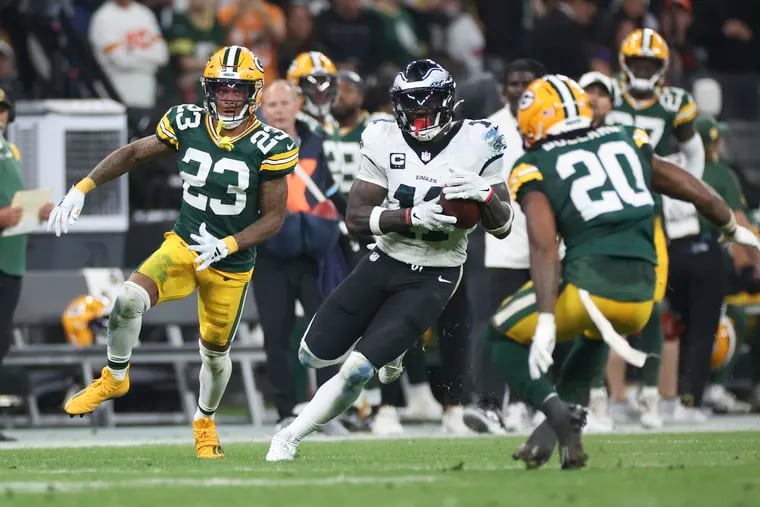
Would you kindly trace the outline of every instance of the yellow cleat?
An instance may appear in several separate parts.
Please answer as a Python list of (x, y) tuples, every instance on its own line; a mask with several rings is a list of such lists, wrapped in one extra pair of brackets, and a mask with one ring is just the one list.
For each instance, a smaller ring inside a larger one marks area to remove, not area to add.
[(100, 378), (96, 379), (84, 389), (78, 392), (67, 401), (64, 407), (65, 411), (72, 416), (77, 415), (82, 415), (93, 412), (100, 404), (107, 400), (123, 396), (128, 392), (130, 385), (128, 373), (123, 381), (114, 380), (108, 367), (107, 366), (102, 369)]
[(202, 418), (197, 420), (193, 421), (193, 428), (196, 451), (198, 458), (207, 459), (216, 459), (224, 457), (224, 453), (219, 441), (215, 425), (215, 420), (210, 418)]

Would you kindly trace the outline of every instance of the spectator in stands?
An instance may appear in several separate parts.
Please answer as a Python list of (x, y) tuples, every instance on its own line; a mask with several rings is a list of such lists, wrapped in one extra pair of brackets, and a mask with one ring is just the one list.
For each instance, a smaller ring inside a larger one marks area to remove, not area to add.
[(202, 90), (198, 76), (203, 70), (209, 58), (217, 49), (225, 44), (226, 34), (224, 29), (219, 22), (216, 14), (217, 0), (189, 0), (186, 12), (174, 12), (170, 26), (165, 30), (165, 36), (169, 48), (169, 52), (177, 71), (176, 80), (182, 102), (200, 104), (203, 98)]
[(660, 19), (661, 33), (667, 40), (670, 50), (670, 60), (666, 81), (671, 84), (681, 84), (684, 74), (693, 74), (697, 68), (696, 58), (694, 53), (694, 49), (689, 36), (689, 30), (693, 22), (692, 5), (691, 0), (666, 0), (660, 12)]
[(222, 7), (219, 13), (219, 21), (228, 29), (227, 40), (229, 44), (246, 47), (259, 57), (265, 69), (265, 82), (270, 83), (279, 77), (277, 48), (285, 40), (286, 32), (286, 21), (284, 13), (280, 7), (264, 0), (236, 0)]
[(708, 67), (712, 70), (728, 72), (756, 71), (760, 70), (760, 39), (757, 32), (760, 25), (760, 12), (757, 8), (757, 2), (743, 0), (705, 0), (698, 3), (699, 35), (698, 40), (708, 51)]
[[(317, 198), (309, 188), (313, 183), (328, 198), (336, 191), (322, 147), (322, 138), (314, 132), (306, 122), (296, 119), (301, 103), (298, 88), (284, 80), (277, 80), (264, 90), (262, 101), (262, 112), (269, 124), (282, 130), (298, 141), (300, 148), (299, 161), (296, 173), (288, 175), (288, 216), (280, 232), (260, 248), (256, 268), (256, 279), (253, 286), (264, 336), (268, 375), (273, 388), (279, 426), (287, 426), (294, 416), (293, 410), (296, 404), (296, 389), (292, 368), (297, 354), (291, 344), (296, 321), (295, 306), (297, 300), (302, 304), (305, 321), (309, 322), (324, 298), (319, 285), (321, 263), (325, 260), (307, 249), (304, 238), (308, 226), (307, 216), (313, 212), (318, 203)], [(330, 434), (346, 434), (347, 430), (336, 420), (322, 428), (323, 432)], [(333, 245), (338, 242), (337, 222), (334, 223)]]
[(578, 83), (587, 93), (592, 111), (592, 126), (596, 128), (604, 124), (605, 116), (612, 110), (612, 97), (614, 92), (612, 81), (609, 77), (599, 72), (592, 71), (581, 76)]
[(382, 40), (382, 46), (391, 61), (399, 66), (404, 66), (411, 60), (421, 57), (423, 48), (417, 37), (415, 22), (407, 10), (403, 8), (401, 0), (374, 0), (374, 9), (377, 14), (380, 29), (379, 36)]
[(18, 74), (16, 66), (15, 53), (11, 45), (1, 39), (0, 38), (0, 87), (12, 96), (18, 98), (21, 92), (21, 84), (18, 78)]
[(377, 14), (372, 10), (362, 6), (362, 0), (332, 0), (331, 8), (319, 15), (316, 21), (317, 40), (324, 46), (325, 51), (337, 65), (352, 68), (362, 75), (368, 75), (380, 62), (384, 61), (383, 56), (382, 40), (377, 36), (378, 24)]
[(477, 13), (484, 26), (485, 49), (484, 56), (486, 66), (498, 76), (502, 76), (505, 65), (508, 61), (516, 59), (524, 50), (525, 29), (523, 24), (528, 7), (525, 2), (495, 2), (491, 0), (476, 0)]
[[(12, 329), (13, 317), (20, 295), (22, 278), (26, 270), (27, 237), (25, 233), (8, 236), (0, 236), (0, 303), (0, 366), (12, 342), (13, 333)], [(17, 225), (22, 220), (22, 208), (11, 204), (15, 193), (23, 188), (22, 182), (19, 148), (5, 140), (5, 133), (8, 126), (14, 119), (13, 102), (4, 89), (0, 88), (0, 231)], [(38, 210), (39, 221), (46, 221), (54, 204), (47, 203)], [(14, 440), (0, 432), (0, 441)]]
[(321, 43), (316, 40), (314, 29), (314, 22), (311, 10), (309, 6), (309, 0), (294, 0), (288, 5), (287, 12), (287, 36), (278, 51), (278, 60), (279, 76), (285, 76), (291, 61), (299, 54), (314, 50), (321, 51), (323, 48)]
[(529, 52), (538, 60), (544, 63), (549, 72), (563, 74), (573, 78), (577, 78), (589, 69), (590, 57), (592, 53), (592, 45), (585, 28), (591, 24), (597, 11), (597, 0), (562, 0), (546, 16), (537, 22), (533, 34)]
[(459, 83), (465, 78), (473, 77), (482, 72), (485, 46), (485, 39), (480, 27), (472, 15), (465, 11), (462, 6), (461, 0), (441, 0), (436, 4), (436, 9), (439, 14), (440, 23), (431, 27), (431, 41), (432, 51), (443, 52), (459, 67), (463, 68), (466, 75), (454, 76)]
[(145, 6), (133, 0), (107, 0), (92, 16), (89, 31), (89, 37), (95, 57), (115, 88), (121, 100), (127, 107), (131, 125), (135, 130), (134, 135), (140, 135), (148, 131), (157, 94), (157, 82), (156, 75), (158, 68), (168, 62), (168, 50), (153, 12)]

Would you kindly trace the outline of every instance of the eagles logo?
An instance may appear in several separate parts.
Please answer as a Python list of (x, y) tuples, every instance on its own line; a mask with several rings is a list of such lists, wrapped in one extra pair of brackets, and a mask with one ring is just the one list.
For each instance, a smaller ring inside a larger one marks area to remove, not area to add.
[(524, 110), (530, 107), (533, 103), (535, 99), (535, 95), (531, 90), (527, 90), (521, 95), (518, 106), (520, 110)]

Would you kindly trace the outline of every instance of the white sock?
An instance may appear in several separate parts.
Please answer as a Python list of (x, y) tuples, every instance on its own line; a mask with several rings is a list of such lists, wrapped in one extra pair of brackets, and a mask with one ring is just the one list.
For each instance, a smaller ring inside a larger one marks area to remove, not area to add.
[(423, 382), (416, 384), (408, 384), (407, 389), (407, 405), (411, 405), (415, 403), (422, 403), (426, 400), (433, 399), (435, 402), (435, 399), (428, 382)]
[(108, 367), (113, 378), (117, 380), (124, 380), (132, 350), (137, 343), (142, 321), (142, 314), (151, 307), (148, 293), (142, 287), (130, 281), (124, 283), (120, 293), (116, 299), (108, 321), (107, 335), (108, 339), (107, 356), (109, 362)]
[(209, 417), (209, 415), (203, 414), (202, 410), (208, 414), (212, 414), (217, 410), (230, 378), (232, 369), (232, 364), (228, 351), (224, 353), (209, 351), (201, 346), (202, 364), (199, 375), (199, 389), (198, 408), (195, 418), (197, 421), (199, 412), (202, 417)]
[(350, 407), (360, 394), (363, 388), (363, 383), (358, 383), (353, 386), (347, 386), (343, 374), (337, 373), (320, 387), (311, 400), (291, 424), (287, 428), (293, 441), (297, 443), (309, 434), (319, 429), (332, 419)]
[(200, 407), (197, 407), (193, 419), (193, 421), (198, 421), (196, 420), (207, 418), (211, 419), (215, 419), (215, 413), (207, 414), (201, 411)]

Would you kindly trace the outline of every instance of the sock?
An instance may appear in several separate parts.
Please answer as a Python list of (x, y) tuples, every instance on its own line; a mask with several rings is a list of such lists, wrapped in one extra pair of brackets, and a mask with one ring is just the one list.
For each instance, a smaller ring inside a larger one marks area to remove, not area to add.
[(566, 403), (560, 399), (556, 393), (552, 393), (541, 405), (541, 410), (546, 416), (552, 428), (555, 432), (560, 442), (565, 441), (570, 435), (572, 431)]
[(658, 386), (660, 363), (660, 358), (662, 353), (663, 339), (663, 333), (661, 315), (661, 303), (655, 303), (649, 320), (641, 332), (640, 337), (641, 350), (651, 355), (647, 358), (646, 362), (642, 368), (642, 376), (643, 384), (647, 386)]
[(491, 338), (493, 342), (491, 356), (495, 368), (502, 374), (509, 385), (510, 393), (518, 397), (534, 408), (539, 409), (548, 396), (555, 391), (545, 376), (535, 380), (531, 379), (528, 366), (529, 348), (514, 341), (505, 336), (501, 336), (496, 330), (490, 327), (488, 333), (492, 334)]
[(338, 373), (322, 385), (316, 392), (311, 400), (291, 424), (287, 428), (292, 441), (297, 444), (308, 435), (317, 430), (350, 407), (362, 391), (364, 384), (359, 382), (353, 385), (347, 385), (345, 377), (342, 373)]
[(608, 350), (607, 345), (600, 339), (590, 339), (582, 336), (575, 339), (572, 346), (560, 368), (557, 383), (557, 392), (562, 400), (577, 403), (584, 406), (588, 406), (590, 389), (594, 379), (603, 376)]
[(200, 408), (198, 406), (195, 412), (193, 420), (196, 421), (200, 419), (206, 418), (215, 419), (215, 411), (211, 412), (205, 411), (206, 410)]
[[(199, 375), (199, 388), (198, 409), (201, 414), (205, 413), (204, 417), (214, 413), (217, 409), (224, 393), (231, 375), (232, 367), (232, 363), (228, 351), (223, 353), (209, 351), (201, 346), (202, 364)], [(198, 416), (198, 410), (195, 415)]]
[(119, 380), (124, 380), (132, 350), (138, 341), (142, 320), (142, 314), (151, 307), (149, 295), (142, 287), (130, 281), (124, 283), (121, 293), (116, 297), (108, 322), (107, 334), (108, 342), (107, 351), (108, 367), (114, 379)]

